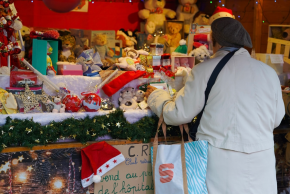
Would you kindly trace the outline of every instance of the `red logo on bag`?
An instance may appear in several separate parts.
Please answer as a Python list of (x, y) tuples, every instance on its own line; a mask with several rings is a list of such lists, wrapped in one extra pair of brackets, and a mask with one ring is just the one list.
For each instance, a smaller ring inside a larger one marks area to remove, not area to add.
[(159, 173), (161, 177), (160, 180), (161, 183), (167, 183), (171, 181), (173, 179), (174, 173), (171, 169), (174, 169), (174, 164), (170, 163), (171, 164), (163, 164), (159, 166)]

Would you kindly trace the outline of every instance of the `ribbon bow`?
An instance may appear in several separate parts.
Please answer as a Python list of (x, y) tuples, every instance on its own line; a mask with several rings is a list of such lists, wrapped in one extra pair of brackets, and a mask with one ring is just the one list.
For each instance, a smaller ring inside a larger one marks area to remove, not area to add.
[(150, 10), (150, 13), (154, 13), (161, 14), (163, 13), (163, 9), (159, 7), (158, 7), (155, 9)]

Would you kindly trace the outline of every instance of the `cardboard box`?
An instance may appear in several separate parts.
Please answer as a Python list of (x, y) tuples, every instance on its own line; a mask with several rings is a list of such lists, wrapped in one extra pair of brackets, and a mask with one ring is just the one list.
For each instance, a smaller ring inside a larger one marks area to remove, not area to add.
[(189, 66), (191, 68), (193, 68), (195, 64), (195, 57), (185, 56), (172, 56), (171, 54), (171, 71), (174, 72), (175, 72), (175, 58), (188, 58)]
[[(187, 41), (188, 53), (193, 50), (194, 36), (197, 34), (210, 34), (211, 32), (211, 26), (209, 25), (204, 25), (192, 24), (191, 26), (190, 33), (189, 33)], [(209, 50), (212, 50), (212, 46), (209, 41)]]

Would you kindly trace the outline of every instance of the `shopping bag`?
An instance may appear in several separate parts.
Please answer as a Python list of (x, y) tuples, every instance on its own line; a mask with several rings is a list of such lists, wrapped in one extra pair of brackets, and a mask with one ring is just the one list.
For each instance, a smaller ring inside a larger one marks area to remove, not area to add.
[[(182, 139), (181, 144), (175, 144), (169, 145), (166, 141), (166, 125), (163, 121), (163, 117), (161, 113), (160, 119), (158, 125), (157, 132), (154, 140), (153, 147), (151, 147), (151, 155), (152, 167), (154, 183), (155, 194), (207, 194), (206, 179), (207, 160), (208, 142), (206, 141), (193, 141), (188, 134), (189, 143), (184, 143), (183, 134), (184, 129), (189, 135), (189, 130), (187, 125), (181, 125), (180, 128)], [(165, 144), (161, 145), (158, 145), (158, 130), (162, 124), (162, 129), (165, 139)]]

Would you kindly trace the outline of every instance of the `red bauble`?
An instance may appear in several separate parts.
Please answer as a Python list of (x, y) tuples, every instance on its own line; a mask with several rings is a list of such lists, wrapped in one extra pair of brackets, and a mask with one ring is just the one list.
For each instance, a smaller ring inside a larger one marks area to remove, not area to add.
[(66, 107), (65, 108), (67, 112), (78, 112), (78, 111), (81, 107), (82, 102), (80, 98), (76, 95), (69, 94), (67, 95), (63, 98), (62, 103), (65, 104)]
[(84, 92), (80, 94), (85, 97), (82, 100), (82, 104), (84, 108), (87, 112), (95, 112), (99, 110), (101, 106), (101, 99), (97, 94), (93, 93), (86, 93)]
[(61, 13), (65, 13), (70, 11), (77, 7), (80, 4), (81, 0), (43, 0), (44, 4), (51, 10), (55, 12)]

